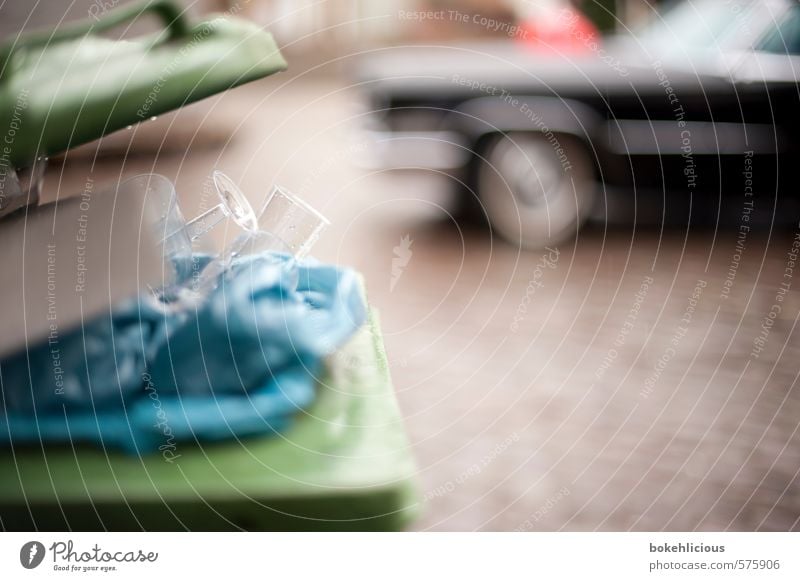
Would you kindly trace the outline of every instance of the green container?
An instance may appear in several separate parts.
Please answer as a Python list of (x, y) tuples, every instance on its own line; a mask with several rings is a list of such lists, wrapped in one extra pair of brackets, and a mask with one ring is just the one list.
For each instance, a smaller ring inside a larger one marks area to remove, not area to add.
[[(203, 446), (184, 444), (175, 451), (180, 456), (171, 463), (158, 454), (140, 458), (90, 447), (53, 447), (0, 450), (0, 530), (395, 530), (405, 528), (419, 508), (413, 484), (414, 466), (391, 385), (378, 326), (374, 318), (344, 350), (331, 359), (316, 402), (283, 434)], [(0, 51), (0, 169), (28, 167), (37, 157), (61, 152), (147, 118), (284, 69), (286, 65), (270, 35), (247, 22), (225, 17), (195, 24), (187, 23), (176, 4), (161, 0), (117, 9), (96, 21), (59, 32), (24, 36)], [(97, 34), (135, 19), (147, 11), (158, 15), (166, 27), (162, 33), (130, 41), (112, 42)]]
[[(91, 141), (132, 124), (175, 109), (189, 103), (285, 69), (286, 64), (270, 34), (244, 20), (223, 16), (196, 23), (188, 22), (177, 4), (164, 0), (126, 5), (100, 17), (56, 32), (34, 33), (14, 39), (0, 49), (0, 166), (16, 168), (27, 167), (39, 156), (51, 155)], [(114, 41), (98, 36), (103, 32), (131, 22), (146, 13), (154, 13), (166, 27), (159, 33), (132, 40)]]
[(0, 451), (0, 522), (6, 530), (329, 530), (402, 530), (418, 513), (419, 504), (414, 483), (415, 468), (390, 380), (378, 326), (374, 317), (342, 351), (330, 360), (315, 403), (283, 434), (208, 445), (177, 444), (174, 462), (157, 453), (142, 458), (89, 447), (48, 447)]

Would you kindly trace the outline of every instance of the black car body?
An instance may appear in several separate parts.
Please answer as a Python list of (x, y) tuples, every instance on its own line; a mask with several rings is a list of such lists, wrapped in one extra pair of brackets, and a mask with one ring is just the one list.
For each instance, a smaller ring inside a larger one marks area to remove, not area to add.
[(375, 163), (384, 168), (415, 168), (446, 172), (478, 195), (491, 222), (506, 238), (532, 248), (571, 237), (610, 188), (669, 196), (678, 191), (724, 202), (726, 195), (747, 188), (766, 199), (794, 190), (798, 183), (800, 43), (800, 3), (788, 0), (701, 1), (679, 5), (658, 24), (637, 36), (608, 39), (602, 46), (587, 38), (588, 55), (542, 55), (511, 41), (461, 45), (396, 47), (374, 51), (361, 63), (359, 82), (369, 92), (371, 109), (367, 128), (375, 143)]

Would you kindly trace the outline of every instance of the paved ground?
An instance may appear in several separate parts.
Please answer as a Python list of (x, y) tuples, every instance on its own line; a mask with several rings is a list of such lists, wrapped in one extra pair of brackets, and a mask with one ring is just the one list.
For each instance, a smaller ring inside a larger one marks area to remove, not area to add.
[[(749, 234), (728, 298), (721, 298), (728, 269), (736, 253), (736, 232), (636, 229), (630, 224), (607, 230), (598, 224), (584, 231), (577, 245), (563, 245), (557, 253), (520, 252), (478, 230), (461, 228), (450, 218), (444, 189), (426, 179), (367, 174), (352, 164), (365, 150), (345, 120), (360, 111), (357, 97), (333, 81), (285, 79), (255, 85), (136, 130), (138, 156), (104, 159), (95, 170), (97, 181), (154, 168), (176, 179), (189, 215), (203, 206), (203, 181), (214, 165), (236, 177), (256, 201), (275, 180), (320, 206), (335, 224), (315, 253), (321, 258), (356, 267), (365, 274), (372, 303), (381, 310), (393, 375), (418, 467), (426, 512), (417, 529), (465, 530), (800, 529), (800, 385), (800, 343), (796, 327), (800, 305), (800, 280), (785, 297), (758, 358), (750, 356), (783, 278), (791, 235)], [(63, 190), (79, 189), (86, 166), (76, 159), (61, 172)], [(167, 130), (171, 136), (154, 164), (147, 152)], [(197, 118), (207, 115), (196, 135)]]

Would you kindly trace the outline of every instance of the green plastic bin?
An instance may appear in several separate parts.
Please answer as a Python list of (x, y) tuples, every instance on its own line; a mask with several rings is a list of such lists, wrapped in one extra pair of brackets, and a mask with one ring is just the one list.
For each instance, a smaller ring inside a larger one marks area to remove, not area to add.
[(5, 530), (315, 530), (401, 530), (417, 515), (419, 504), (414, 483), (415, 468), (392, 387), (375, 313), (368, 323), (346, 347), (330, 360), (314, 406), (300, 414), (286, 433), (209, 445), (177, 445), (175, 461), (168, 462), (160, 453), (139, 457), (88, 447), (48, 447), (32, 449), (0, 450), (0, 522)]
[[(414, 466), (389, 377), (377, 320), (373, 313), (369, 323), (345, 349), (330, 359), (326, 379), (320, 383), (317, 401), (283, 434), (208, 445), (181, 444), (172, 463), (157, 454), (140, 458), (86, 446), (0, 449), (0, 529), (15, 530), (396, 530), (407, 526), (418, 508), (413, 482)], [(227, 17), (197, 24), (188, 24), (175, 3), (162, 0), (114, 9), (97, 22), (75, 26), (57, 34), (41, 33), (20, 38), (0, 49), (0, 132), (13, 126), (13, 140), (0, 153), (0, 167), (24, 167), (40, 156), (63, 151), (154, 115), (284, 69), (286, 65), (270, 35), (246, 22)], [(114, 42), (98, 37), (98, 33), (136, 18), (146, 12), (154, 12), (164, 21), (166, 32), (132, 41)], [(2, 201), (0, 211), (18, 208)]]
[[(27, 34), (8, 41), (0, 50), (0, 132), (6, 135), (0, 160), (15, 168), (27, 167), (39, 156), (48, 156), (91, 141), (132, 124), (175, 109), (192, 102), (286, 69), (286, 64), (271, 35), (249, 22), (226, 15), (190, 24), (178, 3), (165, 0), (153, 0), (112, 9), (102, 17), (59, 30)], [(133, 40), (112, 41), (99, 34), (130, 23), (148, 12), (158, 16), (166, 29), (161, 32)]]

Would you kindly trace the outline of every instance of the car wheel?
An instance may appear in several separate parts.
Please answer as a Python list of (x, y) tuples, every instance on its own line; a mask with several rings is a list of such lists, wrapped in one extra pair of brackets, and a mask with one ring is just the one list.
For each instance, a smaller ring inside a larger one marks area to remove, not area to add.
[(585, 147), (575, 140), (560, 136), (556, 142), (543, 134), (513, 133), (493, 138), (489, 143), (484, 158), (480, 160), (477, 177), (478, 193), (490, 222), (500, 235), (512, 243), (528, 249), (534, 249), (556, 244), (574, 236), (592, 210), (597, 194), (594, 167)]

